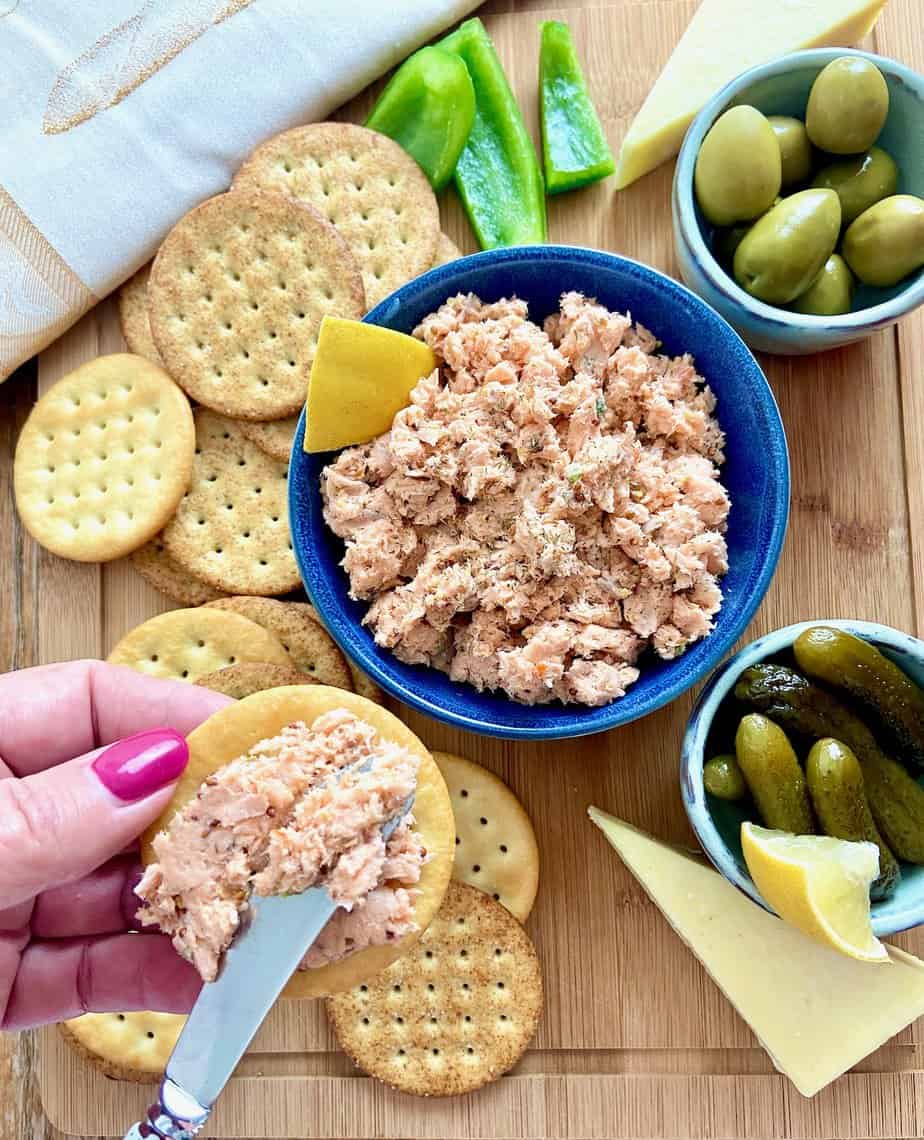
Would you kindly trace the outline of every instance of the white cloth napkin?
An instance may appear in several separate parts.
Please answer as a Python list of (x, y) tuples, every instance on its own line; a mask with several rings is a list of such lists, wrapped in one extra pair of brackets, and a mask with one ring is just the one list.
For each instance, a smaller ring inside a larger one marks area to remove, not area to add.
[(56, 337), (149, 258), (173, 223), (197, 202), (226, 188), (241, 159), (261, 140), (297, 123), (321, 119), (421, 44), (475, 7), (479, 0), (0, 0), (0, 379)]

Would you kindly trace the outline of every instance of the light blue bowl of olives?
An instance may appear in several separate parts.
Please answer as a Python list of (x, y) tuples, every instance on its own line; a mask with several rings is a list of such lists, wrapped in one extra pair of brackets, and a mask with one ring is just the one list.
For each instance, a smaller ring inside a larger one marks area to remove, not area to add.
[(682, 279), (731, 323), (752, 348), (782, 355), (810, 354), (856, 342), (891, 324), (924, 303), (924, 77), (895, 61), (866, 52), (828, 48), (794, 53), (744, 72), (719, 92), (691, 123), (680, 152), (673, 182), (672, 207), (675, 243)]

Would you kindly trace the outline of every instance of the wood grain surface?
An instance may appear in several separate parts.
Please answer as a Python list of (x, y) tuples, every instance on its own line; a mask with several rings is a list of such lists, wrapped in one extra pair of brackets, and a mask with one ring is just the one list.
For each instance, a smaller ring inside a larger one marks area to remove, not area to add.
[[(542, 956), (549, 998), (538, 1039), (516, 1074), (465, 1101), (425, 1103), (395, 1096), (356, 1074), (334, 1047), (320, 1008), (309, 1003), (290, 1003), (273, 1012), (219, 1108), (212, 1131), (216, 1135), (367, 1137), (753, 1137), (903, 1137), (924, 1135), (924, 1032), (918, 1024), (809, 1103), (777, 1075), (745, 1026), (584, 819), (587, 802), (595, 802), (660, 835), (693, 845), (676, 784), (678, 745), (693, 693), (639, 723), (580, 742), (525, 746), (470, 736), (409, 713), (408, 722), (431, 746), (464, 753), (496, 770), (518, 790), (537, 825), (544, 860), (539, 902), (530, 926)], [(872, 618), (919, 634), (924, 607), (924, 391), (924, 315), (920, 314), (849, 349), (803, 359), (762, 359), (786, 424), (792, 459), (793, 495), (790, 533), (774, 583), (746, 638), (803, 617)], [(101, 567), (63, 562), (36, 548), (16, 520), (11, 487), (11, 449), (36, 392), (84, 359), (123, 347), (112, 303), (106, 301), (40, 358), (37, 382), (25, 368), (5, 385), (0, 437), (0, 664), (5, 670), (74, 656), (103, 656), (126, 628), (170, 605), (122, 562)], [(602, 3), (495, 0), (482, 10), (533, 130), (538, 13), (569, 19), (614, 149), (696, 6), (695, 0), (612, 0)], [(42, 1112), (35, 1080), (41, 1035), (46, 1096), (57, 1120), (81, 1134), (119, 1135), (148, 1101), (151, 1090), (114, 1085), (75, 1060), (52, 1032), (0, 1039), (0, 1140), (60, 1137)], [(607, 183), (551, 201), (550, 240), (614, 249), (674, 273), (669, 207), (670, 165), (617, 195)], [(871, 40), (874, 48), (924, 71), (924, 39), (919, 0), (891, 0)], [(475, 246), (451, 192), (444, 203), (444, 225), (464, 249)], [(344, 110), (341, 117), (359, 119), (372, 96), (368, 94)], [(924, 954), (924, 936), (896, 940)]]

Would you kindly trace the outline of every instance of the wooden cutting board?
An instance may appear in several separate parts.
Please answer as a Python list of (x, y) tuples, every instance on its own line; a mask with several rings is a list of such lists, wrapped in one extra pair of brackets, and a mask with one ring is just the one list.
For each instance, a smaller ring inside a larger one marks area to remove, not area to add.
[[(533, 1047), (515, 1073), (475, 1095), (456, 1100), (423, 1101), (391, 1093), (356, 1072), (337, 1050), (318, 1003), (285, 1003), (270, 1016), (215, 1111), (210, 1133), (228, 1137), (628, 1137), (795, 1138), (912, 1137), (924, 1134), (924, 1024), (908, 1030), (811, 1102), (803, 1099), (777, 1074), (749, 1031), (586, 819), (586, 806), (593, 802), (660, 836), (693, 846), (677, 788), (678, 746), (692, 699), (689, 695), (641, 722), (598, 737), (544, 744), (515, 744), (467, 735), (405, 711), (409, 723), (430, 746), (465, 753), (510, 781), (536, 822), (543, 860), (539, 902), (528, 926), (539, 947), (547, 984), (546, 1012)], [(794, 489), (789, 537), (775, 582), (747, 637), (799, 619), (834, 617), (870, 618), (920, 634), (924, 581), (921, 461), (924, 456), (924, 320), (921, 315), (858, 346), (814, 358), (764, 361), (789, 434)], [(696, 6), (695, 0), (615, 0), (607, 6), (490, 5), (484, 15), (521, 104), (535, 129), (538, 18), (555, 15), (569, 20), (614, 149)], [(83, 567), (39, 552), (35, 585), (38, 660), (104, 655), (126, 629), (169, 606), (125, 564)], [(552, 200), (550, 240), (615, 250), (675, 273), (669, 220), (670, 165), (618, 195), (609, 183)], [(44, 1033), (40, 1071), (45, 1109), (53, 1122), (67, 1133), (120, 1135), (150, 1101), (152, 1089), (110, 1082), (80, 1061), (51, 1029)], [(106, 302), (40, 358), (42, 388), (85, 359), (123, 348), (113, 305)], [(871, 42), (875, 49), (924, 70), (924, 39), (917, 0), (892, 0)], [(466, 251), (475, 247), (458, 205), (450, 194), (444, 205), (444, 226)], [(896, 941), (924, 955), (924, 931)], [(342, 111), (345, 118), (361, 119), (369, 93)]]

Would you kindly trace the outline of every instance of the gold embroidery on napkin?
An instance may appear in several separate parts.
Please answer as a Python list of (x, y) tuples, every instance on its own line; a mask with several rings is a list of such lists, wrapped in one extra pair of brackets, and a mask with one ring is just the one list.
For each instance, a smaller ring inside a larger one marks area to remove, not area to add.
[(100, 111), (117, 104), (208, 30), (249, 5), (251, 0), (147, 0), (140, 11), (104, 35), (90, 48), (61, 71), (55, 81), (43, 117), (43, 134), (62, 133), (91, 118)]
[(31, 355), (55, 339), (95, 303), (97, 299), (70, 268), (4, 189), (0, 185), (0, 381)]

